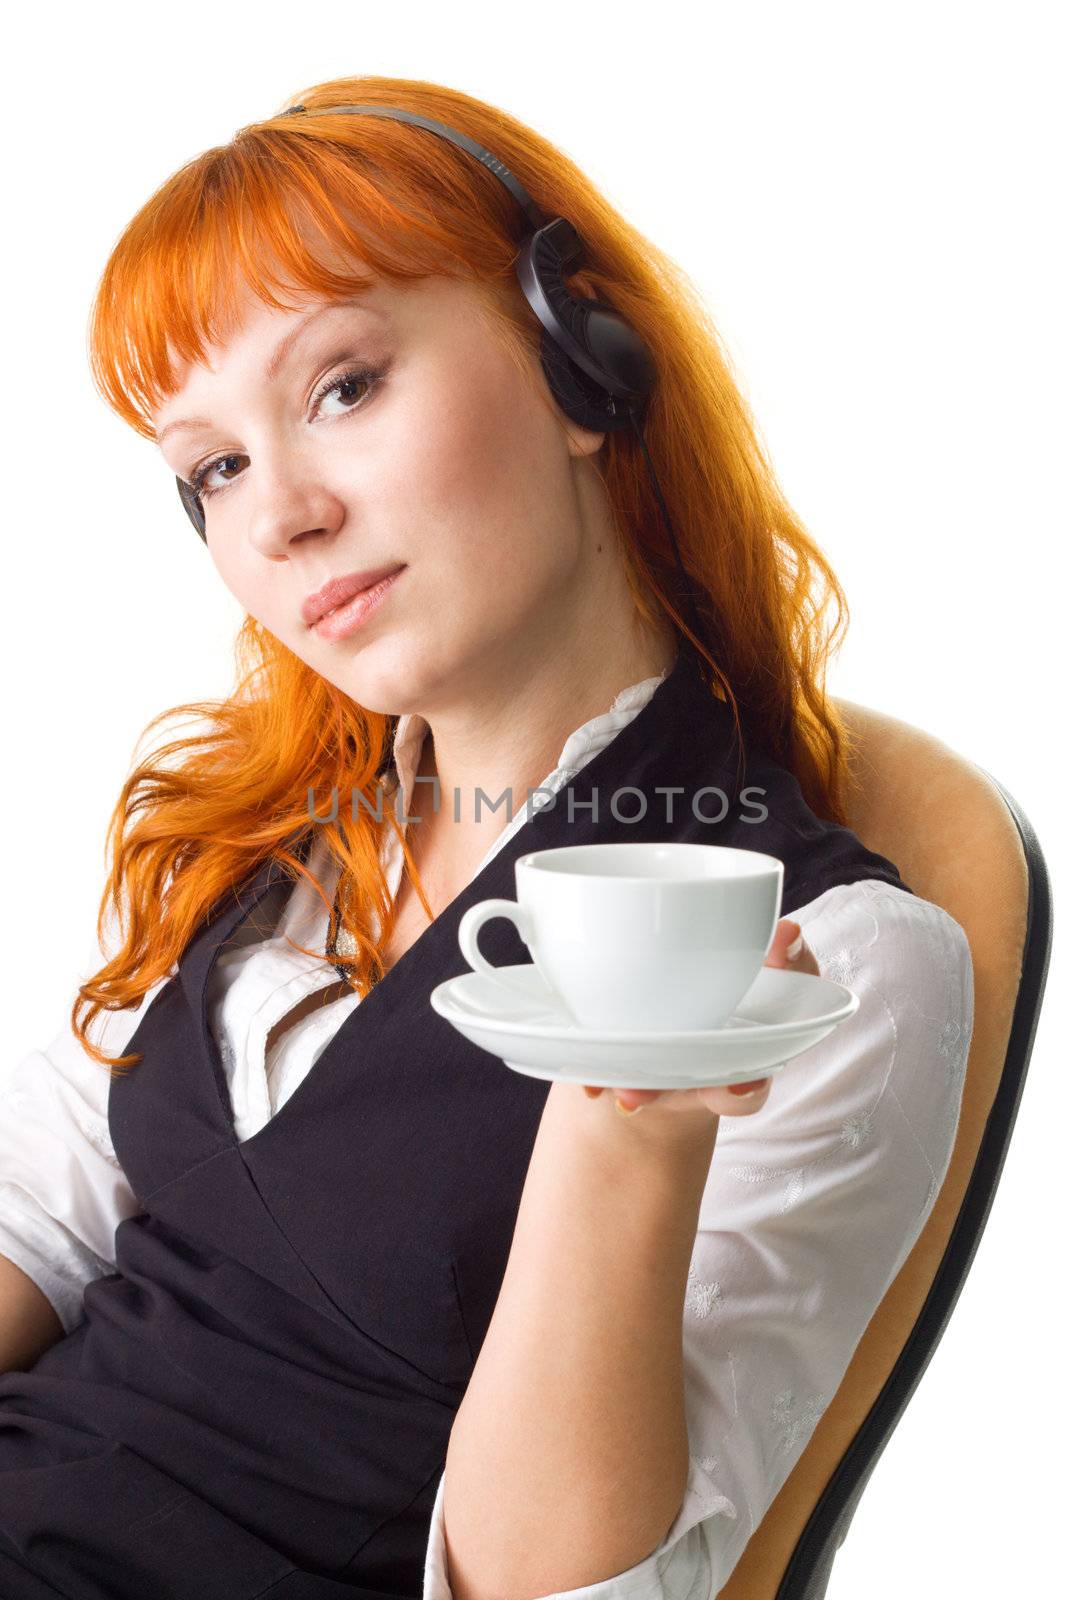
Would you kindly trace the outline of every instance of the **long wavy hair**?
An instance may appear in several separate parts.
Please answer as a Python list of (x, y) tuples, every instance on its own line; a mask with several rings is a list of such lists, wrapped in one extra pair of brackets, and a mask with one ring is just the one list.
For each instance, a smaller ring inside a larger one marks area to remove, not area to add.
[[(825, 670), (849, 623), (838, 578), (783, 495), (721, 340), (696, 290), (682, 269), (622, 217), (564, 153), (508, 113), (454, 89), (423, 81), (364, 75), (337, 79), (298, 94), (308, 114), (253, 123), (179, 168), (132, 218), (106, 261), (90, 316), (89, 351), (93, 380), (108, 405), (136, 431), (154, 441), (151, 412), (177, 388), (175, 362), (204, 360), (206, 347), (233, 331), (240, 288), (283, 310), (288, 287), (340, 300), (370, 285), (354, 261), (396, 284), (442, 274), (474, 280), (485, 290), (488, 330), (526, 373), (538, 362), (539, 323), (516, 285), (514, 266), (526, 221), (502, 184), (469, 155), (420, 128), (387, 118), (315, 114), (316, 109), (351, 102), (383, 103), (429, 116), (464, 131), (503, 160), (548, 214), (570, 218), (585, 243), (587, 265), (568, 279), (570, 289), (611, 304), (638, 328), (659, 371), (642, 426), (696, 594), (705, 645), (689, 628), (672, 553), (637, 440), (629, 430), (609, 433), (593, 462), (609, 497), (636, 611), (646, 619), (668, 619), (704, 658), (710, 692), (729, 702), (739, 737), (752, 739), (794, 774), (813, 812), (840, 823), (849, 751), (845, 729), (825, 691)], [(235, 690), (224, 700), (181, 704), (151, 719), (141, 738), (168, 719), (191, 713), (203, 726), (134, 762), (111, 815), (105, 845), (109, 871), (96, 926), (103, 954), (105, 921), (114, 915), (121, 940), (112, 957), (78, 989), (71, 1024), (90, 1055), (116, 1073), (140, 1062), (140, 1055), (108, 1056), (87, 1037), (97, 1013), (134, 1006), (171, 970), (204, 918), (271, 855), (330, 902), (299, 848), (311, 828), (321, 829), (350, 886), (344, 923), (354, 942), (347, 977), (362, 995), (380, 978), (395, 911), (382, 865), (384, 830), (393, 829), (427, 916), (433, 917), (405, 838), (376, 796), (397, 720), (357, 705), (248, 615), (235, 640)], [(367, 800), (326, 820), (310, 821), (309, 799), (334, 792)]]

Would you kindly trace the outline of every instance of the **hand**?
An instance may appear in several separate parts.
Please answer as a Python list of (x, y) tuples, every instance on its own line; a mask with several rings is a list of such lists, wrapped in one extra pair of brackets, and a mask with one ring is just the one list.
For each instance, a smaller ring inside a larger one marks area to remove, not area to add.
[[(613, 1092), (617, 1109), (630, 1115), (654, 1101), (663, 1101), (660, 1110), (664, 1113), (695, 1115), (748, 1115), (760, 1109), (769, 1095), (772, 1079), (761, 1079), (737, 1085), (738, 1092), (728, 1085), (677, 1090), (620, 1089)], [(818, 963), (804, 940), (798, 923), (787, 918), (779, 921), (772, 944), (762, 965), (819, 975)], [(583, 1086), (586, 1095), (594, 1099), (605, 1091), (601, 1086)], [(799, 936), (800, 942), (799, 952), (792, 958), (786, 953)]]

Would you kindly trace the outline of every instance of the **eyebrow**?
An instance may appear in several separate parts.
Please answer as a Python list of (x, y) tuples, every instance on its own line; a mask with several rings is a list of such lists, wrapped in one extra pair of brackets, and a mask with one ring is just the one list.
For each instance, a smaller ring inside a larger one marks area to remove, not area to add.
[[(362, 298), (353, 297), (342, 301), (330, 301), (313, 309), (282, 337), (269, 358), (264, 368), (264, 375), (267, 381), (273, 381), (292, 348), (308, 326), (327, 312), (357, 308), (378, 319), (387, 320), (387, 315), (383, 309), (369, 304)], [(159, 447), (168, 435), (201, 427), (210, 428), (213, 424), (210, 418), (193, 417), (169, 423), (158, 435), (155, 442)]]

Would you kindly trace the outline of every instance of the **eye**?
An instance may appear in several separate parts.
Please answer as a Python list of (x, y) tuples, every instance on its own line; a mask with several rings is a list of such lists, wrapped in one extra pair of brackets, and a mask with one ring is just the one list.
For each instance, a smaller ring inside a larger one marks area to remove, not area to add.
[(314, 400), (315, 409), (320, 408), (323, 402), (335, 391), (348, 402), (343, 406), (343, 413), (355, 409), (350, 392), (342, 395), (342, 391), (350, 391), (362, 386), (369, 390), (377, 381), (379, 373), (364, 369), (348, 371), (329, 381), (317, 391)]
[(229, 463), (238, 462), (242, 457), (235, 455), (226, 455), (207, 462), (190, 474), (190, 484), (200, 498), (205, 499), (218, 492), (218, 487), (206, 484), (206, 479), (212, 471), (225, 469)]
[[(329, 379), (315, 392), (312, 409), (317, 412), (334, 391), (345, 402), (338, 413), (325, 413), (334, 416), (350, 414), (365, 404), (384, 375), (385, 367), (360, 367), (347, 369), (337, 376)], [(203, 501), (222, 491), (234, 478), (226, 478), (222, 484), (212, 484), (207, 481), (213, 472), (234, 471), (233, 464), (248, 458), (232, 453), (213, 458), (197, 467), (189, 476), (188, 483)], [(367, 394), (353, 402), (352, 392), (362, 387)]]

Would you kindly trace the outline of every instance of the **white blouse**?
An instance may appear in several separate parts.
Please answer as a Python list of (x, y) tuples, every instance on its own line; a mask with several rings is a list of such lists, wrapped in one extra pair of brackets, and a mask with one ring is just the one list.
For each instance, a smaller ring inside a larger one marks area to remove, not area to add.
[[(753, 1116), (722, 1118), (702, 1203), (684, 1308), (685, 1400), (691, 1463), (683, 1504), (661, 1544), (639, 1564), (596, 1584), (565, 1592), (569, 1600), (714, 1600), (838, 1388), (862, 1334), (921, 1231), (943, 1181), (955, 1138), (973, 1019), (973, 976), (967, 936), (945, 910), (874, 878), (829, 890), (788, 915), (800, 925), (822, 973), (858, 991), (859, 1011), (775, 1079), (767, 1103)], [(68, 1024), (47, 1047), (0, 1066), (0, 1250), (40, 1287), (68, 1333), (83, 1319), (82, 1292), (89, 1280), (114, 1271), (114, 1231), (140, 1208), (113, 1151), (107, 1117), (109, 1075), (85, 1053)], [(332, 964), (299, 954), (285, 940), (322, 948), (327, 918), (320, 900), (298, 880), (271, 937), (220, 952), (212, 974), (208, 1012), (229, 1082), (238, 1139), (256, 1133), (292, 1094), (360, 997), (353, 992), (314, 1010), (286, 1030), (264, 1057), (269, 1031), (306, 996), (337, 982)], [(667, 673), (623, 689), (609, 710), (575, 729), (532, 803), (543, 806), (640, 711)], [(398, 719), (392, 787), (407, 812), (428, 724), (411, 714)], [(451, 1600), (444, 1539), (442, 1475), (430, 1526), (422, 1600)], [(113, 1056), (124, 1050), (165, 977), (135, 1007), (98, 1017), (93, 1039)], [(330, 894), (337, 872), (317, 839), (311, 866)], [(527, 803), (486, 851), (483, 868), (527, 818)], [(390, 890), (398, 884), (403, 854), (392, 836), (386, 846)], [(95, 940), (89, 971), (100, 964)]]

